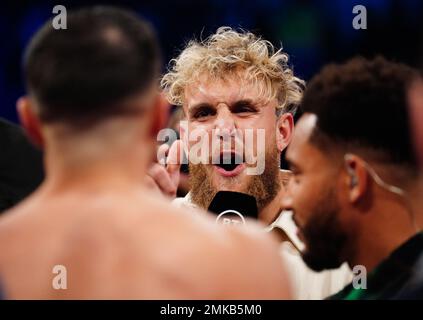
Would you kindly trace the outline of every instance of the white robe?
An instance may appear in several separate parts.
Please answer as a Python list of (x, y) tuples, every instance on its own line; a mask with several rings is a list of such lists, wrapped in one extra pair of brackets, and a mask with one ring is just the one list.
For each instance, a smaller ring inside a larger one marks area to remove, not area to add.
[[(353, 274), (346, 263), (339, 268), (320, 272), (316, 272), (307, 267), (299, 253), (290, 242), (283, 242), (280, 249), (280, 253), (290, 277), (294, 298), (301, 300), (320, 300), (338, 292), (351, 282)], [(282, 211), (280, 216), (267, 228), (269, 232), (273, 227), (277, 227), (281, 228), (298, 248), (302, 249), (303, 245), (296, 235), (296, 227), (292, 217), (292, 212), (288, 211)], [(196, 205), (192, 203), (189, 192), (184, 198), (178, 198), (172, 201), (174, 205), (180, 207), (196, 208)]]

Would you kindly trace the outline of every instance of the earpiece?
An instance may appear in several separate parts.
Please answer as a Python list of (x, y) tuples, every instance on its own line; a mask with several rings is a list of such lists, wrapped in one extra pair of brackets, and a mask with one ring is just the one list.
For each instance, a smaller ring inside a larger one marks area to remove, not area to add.
[(358, 178), (356, 173), (354, 169), (347, 163), (346, 162), (346, 167), (347, 171), (350, 176), (351, 180), (350, 184), (350, 188), (357, 186), (358, 182)]
[[(416, 232), (420, 232), (421, 228), (417, 224), (415, 216), (411, 206), (409, 196), (405, 190), (396, 186), (386, 183), (367, 162), (361, 159), (360, 160), (370, 176), (377, 185), (383, 189), (389, 192), (401, 197), (407, 207), (407, 211), (408, 211), (411, 222)], [(352, 154), (345, 154), (344, 158), (345, 160), (346, 169), (351, 178), (350, 188), (352, 188), (358, 184), (358, 179), (357, 175), (355, 171), (351, 166), (349, 160), (353, 159), (352, 158)]]

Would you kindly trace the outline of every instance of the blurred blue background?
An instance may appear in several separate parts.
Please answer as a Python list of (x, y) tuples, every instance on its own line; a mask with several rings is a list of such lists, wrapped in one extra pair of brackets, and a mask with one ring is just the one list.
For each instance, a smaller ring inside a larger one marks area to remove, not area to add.
[[(35, 1), (30, 2), (20, 1), (0, 4), (0, 117), (17, 122), (15, 102), (25, 91), (22, 79), (21, 62), (23, 50), (33, 34), (45, 21), (53, 16), (52, 9), (57, 4), (65, 5), (68, 10), (79, 7), (94, 4), (114, 4), (133, 9), (153, 24), (159, 36), (164, 54), (164, 62), (175, 56), (186, 42), (194, 36), (204, 38), (220, 26), (240, 27), (256, 32), (276, 45), (282, 45), (290, 57), (296, 73), (301, 77), (307, 80), (326, 63), (342, 61), (356, 54), (367, 56), (382, 54), (389, 58), (416, 66), (420, 60), (423, 20), (423, 1), (419, 0), (315, 0), (206, 0), (200, 1), (190, 0), (168, 1), (139, 0), (139, 1)], [(352, 26), (353, 15), (352, 8), (359, 3), (367, 8), (367, 30), (355, 30)]]

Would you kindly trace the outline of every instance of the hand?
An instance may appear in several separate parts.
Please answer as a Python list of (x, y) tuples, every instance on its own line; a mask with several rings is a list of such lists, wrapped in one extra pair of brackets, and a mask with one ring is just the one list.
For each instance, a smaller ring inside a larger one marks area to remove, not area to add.
[(167, 144), (161, 145), (158, 150), (159, 160), (162, 163), (155, 163), (149, 168), (145, 179), (145, 183), (150, 189), (158, 191), (171, 198), (175, 199), (180, 179), (180, 168), (181, 166), (180, 155), (182, 151), (182, 142), (177, 139), (170, 148)]

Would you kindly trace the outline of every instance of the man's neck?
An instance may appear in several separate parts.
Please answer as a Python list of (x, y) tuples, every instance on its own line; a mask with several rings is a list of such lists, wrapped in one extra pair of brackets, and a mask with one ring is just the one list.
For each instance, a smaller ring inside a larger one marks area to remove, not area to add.
[(118, 192), (139, 186), (142, 186), (145, 173), (144, 165), (141, 162), (139, 168), (134, 168), (133, 164), (127, 161), (103, 161), (97, 165), (87, 165), (79, 168), (75, 167), (62, 167), (62, 169), (52, 169), (47, 166), (47, 172), (46, 185), (50, 191), (61, 192), (69, 190), (77, 190), (81, 192), (92, 191), (98, 191), (105, 190)]
[[(368, 271), (371, 271), (387, 258), (398, 248), (418, 232), (415, 228), (410, 218), (410, 213), (401, 205), (397, 203), (389, 203), (379, 210), (384, 213), (378, 216), (378, 221), (368, 222), (369, 228), (361, 232), (361, 237), (357, 238), (354, 247), (358, 248), (355, 253), (352, 253), (353, 258), (349, 262), (351, 268), (357, 265), (364, 265)], [(378, 228), (370, 227), (371, 224), (375, 225), (378, 224)], [(414, 215), (420, 216), (420, 213), (414, 211)], [(423, 221), (416, 221), (419, 226)]]
[(281, 199), (281, 194), (280, 196), (278, 192), (278, 195), (267, 205), (261, 210), (260, 211), (258, 215), (259, 220), (267, 225), (269, 225), (277, 219), (281, 211), (281, 207), (280, 203)]
[(70, 189), (79, 190), (83, 192), (87, 190), (120, 190), (142, 185), (149, 161), (149, 147), (147, 141), (143, 144), (141, 140), (138, 145), (142, 145), (146, 148), (142, 150), (134, 143), (130, 143), (116, 144), (111, 141), (109, 144), (96, 144), (95, 141), (75, 141), (70, 145), (50, 144), (45, 153), (46, 179), (45, 185), (52, 191), (59, 192)]
[(280, 189), (278, 193), (274, 199), (259, 212), (259, 220), (268, 225), (275, 221), (279, 216), (281, 212), (281, 202), (285, 192), (286, 188), (286, 184), (291, 174), (290, 171), (284, 170), (280, 170)]

